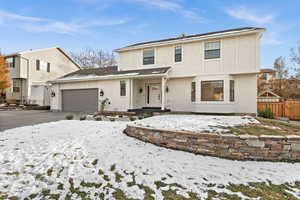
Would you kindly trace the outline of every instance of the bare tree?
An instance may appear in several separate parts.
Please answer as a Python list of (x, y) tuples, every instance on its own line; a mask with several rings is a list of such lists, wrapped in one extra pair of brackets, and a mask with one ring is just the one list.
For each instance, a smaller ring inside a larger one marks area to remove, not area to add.
[(115, 55), (111, 52), (105, 51), (100, 49), (86, 48), (79, 52), (71, 52), (71, 56), (77, 63), (83, 67), (98, 68), (110, 66), (116, 64), (116, 62)]
[(277, 93), (278, 94), (282, 96), (284, 92), (283, 91), (286, 87), (288, 75), (289, 73), (288, 68), (286, 65), (285, 58), (281, 56), (277, 58), (276, 58), (274, 62), (274, 67), (273, 65), (275, 72), (276, 70), (276, 80), (273, 82), (272, 87)]
[(290, 57), (291, 61), (295, 64), (295, 68), (293, 70), (296, 77), (300, 78), (300, 44), (298, 47), (294, 48), (291, 49), (291, 53)]

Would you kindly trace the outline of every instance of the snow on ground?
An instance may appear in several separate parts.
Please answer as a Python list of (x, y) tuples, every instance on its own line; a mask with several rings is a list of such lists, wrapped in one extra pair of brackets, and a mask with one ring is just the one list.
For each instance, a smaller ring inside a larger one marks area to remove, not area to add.
[(226, 131), (226, 127), (232, 126), (243, 125), (247, 124), (260, 123), (256, 119), (250, 116), (222, 116), (200, 115), (160, 115), (155, 117), (147, 118), (133, 123), (138, 126), (161, 129), (166, 130), (189, 131), (196, 132), (222, 132)]
[[(113, 199), (113, 192), (120, 188), (128, 198), (143, 199), (146, 191), (141, 187), (137, 187), (142, 185), (151, 188), (154, 192), (153, 197), (158, 200), (163, 199), (162, 192), (172, 186), (165, 186), (159, 189), (154, 182), (163, 180), (167, 184), (178, 183), (185, 188), (177, 188), (179, 193), (186, 196), (188, 191), (192, 191), (205, 198), (207, 193), (208, 184), (226, 185), (230, 183), (243, 184), (250, 182), (262, 182), (268, 180), (275, 184), (300, 181), (300, 164), (245, 161), (232, 161), (163, 148), (129, 137), (122, 133), (128, 122), (114, 122), (80, 121), (72, 120), (70, 121), (62, 121), (11, 129), (0, 133), (0, 193), (17, 196), (24, 198), (38, 193), (49, 194), (60, 194), (60, 199), (66, 199), (68, 191), (75, 191), (72, 197), (67, 199), (79, 199), (80, 195), (86, 194), (94, 199), (99, 199), (101, 190), (105, 195), (105, 199)], [(234, 122), (240, 120), (232, 118)], [(162, 118), (158, 117), (155, 121)]]

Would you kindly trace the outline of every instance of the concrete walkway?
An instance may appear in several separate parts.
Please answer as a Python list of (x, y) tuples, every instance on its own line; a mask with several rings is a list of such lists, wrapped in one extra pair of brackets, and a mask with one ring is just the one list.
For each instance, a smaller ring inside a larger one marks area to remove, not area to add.
[[(5, 131), (3, 130), (19, 127), (38, 124), (41, 123), (45, 123), (55, 121), (63, 120), (65, 119), (65, 115), (70, 113), (55, 112), (40, 110), (14, 110), (10, 111), (0, 111), (0, 131)], [(79, 117), (84, 114), (82, 113), (71, 113), (75, 115), (75, 119), (79, 119)]]

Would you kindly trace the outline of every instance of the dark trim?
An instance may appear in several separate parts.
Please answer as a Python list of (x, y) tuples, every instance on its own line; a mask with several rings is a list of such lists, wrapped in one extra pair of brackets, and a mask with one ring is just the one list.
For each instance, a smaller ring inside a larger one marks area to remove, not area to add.
[(150, 87), (151, 86), (147, 85), (147, 104), (151, 103), (150, 102), (150, 96), (149, 98), (150, 94)]
[[(249, 28), (249, 31), (261, 30), (265, 30), (265, 28), (251, 27), (244, 27), (240, 28), (230, 29), (220, 31), (210, 32), (198, 34), (189, 35), (187, 36), (183, 36), (172, 38), (165, 39), (159, 40), (150, 41), (146, 42), (137, 43), (124, 47), (124, 48), (137, 46), (146, 44), (150, 44), (155, 43), (168, 41), (184, 39), (189, 38), (204, 36), (216, 34), (220, 33), (224, 33), (228, 32), (237, 31), (248, 30)], [(115, 50), (118, 51), (118, 50), (119, 49)], [(121, 47), (120, 49), (122, 49)]]

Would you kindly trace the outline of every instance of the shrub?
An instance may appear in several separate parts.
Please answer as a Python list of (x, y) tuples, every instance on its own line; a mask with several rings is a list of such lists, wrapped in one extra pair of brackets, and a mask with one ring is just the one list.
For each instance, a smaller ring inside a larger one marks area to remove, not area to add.
[(274, 115), (273, 117), (273, 113), (271, 109), (269, 108), (267, 108), (258, 112), (258, 116), (261, 117), (266, 118), (273, 119)]
[(109, 118), (110, 121), (115, 121), (115, 118)]
[(86, 120), (86, 116), (81, 116), (80, 119), (80, 121), (85, 120)]
[(144, 118), (141, 114), (139, 117), (138, 115), (138, 119), (140, 119), (140, 120)]
[(67, 114), (66, 116), (65, 114), (65, 119), (70, 120), (71, 120), (75, 117), (74, 116), (73, 114)]
[(99, 116), (94, 119), (97, 121), (102, 121), (102, 117)]
[(145, 118), (151, 117), (151, 115), (147, 113), (144, 113), (143, 116)]
[(136, 119), (136, 118), (131, 116), (129, 119), (131, 120), (129, 121), (135, 121)]

